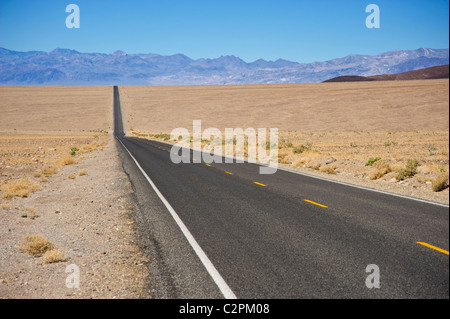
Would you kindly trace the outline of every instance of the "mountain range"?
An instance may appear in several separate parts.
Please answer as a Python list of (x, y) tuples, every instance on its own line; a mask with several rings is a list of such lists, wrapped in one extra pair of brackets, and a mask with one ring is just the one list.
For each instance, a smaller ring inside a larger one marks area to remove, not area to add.
[(68, 49), (56, 49), (50, 52), (36, 51), (21, 52), (0, 48), (0, 85), (194, 85), (225, 84), (257, 84), (321, 82), (338, 76), (351, 75), (368, 77), (380, 74), (395, 74), (449, 63), (449, 50), (422, 48), (415, 50), (395, 50), (375, 55), (361, 55), (355, 54), (322, 62), (301, 63), (284, 60), (268, 61), (261, 59), (248, 63), (235, 56), (223, 56), (213, 59), (204, 58), (192, 59), (182, 54), (177, 54), (168, 56), (150, 53), (144, 54), (128, 54), (122, 51), (117, 51), (111, 54), (97, 53), (83, 53)]

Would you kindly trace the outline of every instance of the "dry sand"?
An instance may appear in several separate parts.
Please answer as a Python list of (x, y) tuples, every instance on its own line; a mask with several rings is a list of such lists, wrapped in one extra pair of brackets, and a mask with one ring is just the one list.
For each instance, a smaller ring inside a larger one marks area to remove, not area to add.
[[(149, 261), (141, 252), (137, 245), (133, 223), (134, 205), (131, 186), (122, 168), (111, 133), (112, 113), (112, 87), (0, 87), (0, 188), (5, 189), (0, 194), (0, 298), (150, 298), (149, 285), (150, 276), (146, 265)], [(27, 234), (36, 234), (45, 237), (63, 253), (63, 260), (52, 263), (44, 263), (44, 257), (34, 257), (19, 249)], [(38, 185), (39, 189), (25, 197), (2, 198), (7, 192), (21, 194), (11, 186), (16, 180), (28, 182), (20, 185)], [(78, 265), (80, 272), (80, 289), (67, 288), (66, 280), (71, 273), (66, 273), (66, 267), (73, 264)], [(76, 148), (75, 155), (70, 155), (72, 148)]]
[(280, 132), (312, 132), (397, 131), (448, 131), (449, 123), (449, 108), (448, 103), (449, 79), (439, 80), (397, 81), (375, 82), (295, 84), (277, 85), (213, 86), (147, 87), (120, 87), (122, 105), (127, 116), (128, 129), (153, 133), (170, 133), (173, 128), (181, 127), (192, 130), (192, 120), (201, 120), (203, 128), (216, 127), (223, 131), (225, 127), (234, 128), (278, 128)]
[[(122, 168), (112, 137), (104, 135), (98, 138), (85, 136), (75, 137), (9, 135), (0, 137), (0, 154), (7, 154), (6, 160), (0, 168), (1, 183), (6, 184), (24, 176), (32, 182), (40, 186), (40, 190), (33, 192), (27, 197), (14, 197), (9, 201), (0, 196), (0, 298), (57, 298), (149, 298), (149, 273), (146, 265), (149, 260), (142, 254), (135, 241), (133, 222), (134, 205), (131, 186)], [(19, 249), (25, 237), (30, 234), (37, 234), (50, 240), (65, 255), (62, 261), (47, 264), (43, 262), (43, 257), (34, 257)], [(97, 140), (101, 146), (89, 152), (75, 155), (76, 163), (59, 167), (51, 166), (57, 159), (65, 155), (72, 146), (93, 145)], [(66, 273), (66, 266), (76, 264), (80, 271), (80, 289), (68, 288), (65, 281), (71, 273)], [(56, 168), (56, 173), (47, 175), (32, 174), (42, 172), (45, 167)]]
[(64, 133), (71, 132), (77, 132), (107, 131), (111, 129), (112, 106), (113, 98), (112, 87), (10, 87), (0, 86), (0, 132), (39, 133), (48, 134), (52, 132)]

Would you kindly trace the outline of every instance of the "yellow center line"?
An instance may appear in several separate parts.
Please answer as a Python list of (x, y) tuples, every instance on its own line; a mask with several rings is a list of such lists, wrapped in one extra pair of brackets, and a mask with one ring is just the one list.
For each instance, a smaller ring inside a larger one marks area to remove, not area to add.
[(321, 207), (327, 208), (328, 206), (323, 205), (306, 199), (303, 200), (305, 201)]
[(226, 171), (225, 172), (226, 174), (233, 175), (233, 173)]
[(207, 166), (211, 167), (211, 165), (209, 164), (204, 164)]
[(417, 243), (427, 247), (438, 251), (445, 254), (449, 255), (449, 251), (444, 250), (435, 246), (428, 244), (424, 242), (417, 242)]
[(253, 183), (264, 187), (267, 186), (267, 185), (256, 182)]

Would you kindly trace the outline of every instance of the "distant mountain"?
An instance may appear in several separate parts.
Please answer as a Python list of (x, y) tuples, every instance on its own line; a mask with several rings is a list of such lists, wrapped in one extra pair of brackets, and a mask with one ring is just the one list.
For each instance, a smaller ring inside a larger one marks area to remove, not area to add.
[(339, 76), (337, 77), (336, 77), (323, 81), (324, 83), (329, 82), (355, 82), (370, 81), (374, 81), (376, 80), (370, 77), (358, 76)]
[(449, 78), (449, 64), (445, 64), (447, 65), (436, 66), (417, 70), (404, 72), (403, 73), (389, 74), (376, 75), (368, 77), (360, 76), (342, 76), (336, 77), (323, 82), (348, 82), (371, 81), (400, 80), (413, 80), (436, 79)]
[(111, 54), (97, 53), (83, 53), (67, 49), (56, 49), (50, 52), (33, 51), (21, 52), (0, 48), (0, 85), (185, 85), (208, 84), (258, 84), (319, 82), (339, 76), (350, 75), (368, 77), (379, 74), (392, 74), (406, 72), (449, 63), (449, 49), (439, 49), (395, 50), (373, 56), (365, 55), (353, 55), (322, 62), (300, 63), (279, 59), (275, 61), (268, 61), (261, 59), (248, 63), (235, 56), (224, 56), (213, 59), (192, 59), (182, 54), (167, 56), (155, 54), (128, 54), (122, 51), (117, 51)]

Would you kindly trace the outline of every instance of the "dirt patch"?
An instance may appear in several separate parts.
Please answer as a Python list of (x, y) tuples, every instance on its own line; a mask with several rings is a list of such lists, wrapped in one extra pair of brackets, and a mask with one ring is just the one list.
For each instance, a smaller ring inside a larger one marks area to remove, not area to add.
[[(0, 137), (0, 151), (2, 163), (0, 167), (1, 184), (5, 185), (24, 176), (42, 187), (22, 197), (0, 198), (0, 298), (150, 298), (149, 287), (148, 258), (143, 256), (135, 242), (133, 222), (134, 205), (131, 186), (121, 166), (114, 141), (111, 136), (96, 137), (90, 136), (39, 136), (9, 135)], [(58, 167), (56, 163), (61, 156), (68, 154), (76, 161)], [(79, 271), (79, 289), (75, 284), (75, 271)], [(67, 178), (73, 174), (74, 179)]]
[(437, 80), (389, 81), (266, 85), (196, 86), (150, 87), (120, 87), (122, 110), (126, 129), (154, 133), (170, 133), (173, 129), (181, 127), (192, 131), (193, 120), (201, 120), (203, 129), (214, 127), (222, 131), (226, 128), (277, 128), (282, 132), (313, 133), (334, 133), (360, 131), (370, 132), (409, 131), (448, 131), (449, 123), (449, 79)]
[(101, 132), (110, 131), (112, 111), (112, 87), (63, 87), (53, 86), (49, 87), (15, 86), (0, 86), (0, 106), (1, 110), (0, 123), (0, 132), (40, 133), (65, 132), (60, 134), (72, 132), (78, 133), (83, 131), (90, 132)]

